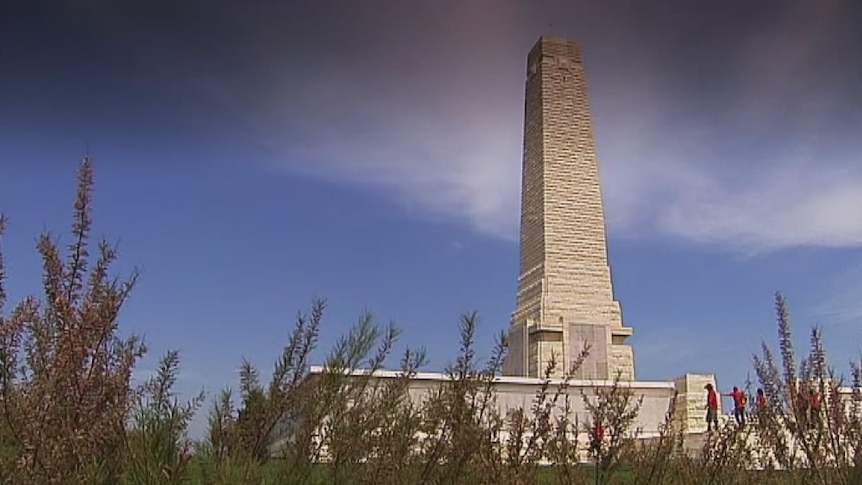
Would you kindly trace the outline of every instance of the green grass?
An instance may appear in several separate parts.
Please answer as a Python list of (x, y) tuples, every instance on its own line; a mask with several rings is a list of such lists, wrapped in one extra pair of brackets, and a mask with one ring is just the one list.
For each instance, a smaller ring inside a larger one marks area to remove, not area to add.
[[(273, 485), (285, 483), (284, 478), (285, 473), (289, 473), (285, 468), (285, 464), (281, 460), (275, 459), (253, 467), (250, 470), (259, 481), (254, 483), (261, 485)], [(788, 472), (776, 471), (752, 471), (744, 472), (746, 483), (768, 483), (772, 484), (791, 483), (799, 483), (800, 479), (799, 472), (792, 474)], [(199, 459), (193, 459), (190, 465), (189, 485), (212, 485), (211, 481), (206, 478), (205, 470), (209, 465)], [(315, 465), (308, 480), (302, 483), (312, 485), (333, 483), (329, 466), (325, 464)], [(560, 479), (560, 473), (554, 466), (547, 466), (539, 469), (535, 484), (540, 485), (555, 485), (563, 483)], [(574, 467), (575, 483), (591, 484), (595, 482), (595, 466), (588, 464), (581, 464)], [(636, 477), (633, 470), (624, 467), (612, 474), (611, 483), (620, 484), (627, 484), (634, 483)], [(235, 477), (237, 481), (228, 483), (244, 483), (241, 478), (246, 470), (243, 466), (235, 465), (231, 469), (223, 471), (222, 477)]]
[[(290, 474), (289, 470), (285, 470), (285, 463), (279, 459), (274, 459), (248, 468), (252, 475), (259, 479), (258, 485), (272, 485), (284, 483), (283, 478), (285, 474)], [(212, 465), (196, 457), (190, 464), (189, 485), (211, 485), (212, 481), (207, 478), (206, 470)], [(312, 468), (307, 484), (311, 485), (332, 483), (332, 471), (328, 464), (319, 464)], [(535, 484), (541, 485), (560, 484), (559, 471), (554, 467), (548, 466), (539, 468)], [(574, 467), (574, 475), (582, 479), (586, 479), (588, 483), (594, 483), (595, 475), (595, 466), (588, 464), (581, 464)], [(244, 465), (234, 465), (220, 472), (222, 477), (235, 477), (240, 481), (246, 470)], [(626, 483), (633, 480), (633, 471), (624, 469), (616, 472), (613, 476), (615, 483)]]

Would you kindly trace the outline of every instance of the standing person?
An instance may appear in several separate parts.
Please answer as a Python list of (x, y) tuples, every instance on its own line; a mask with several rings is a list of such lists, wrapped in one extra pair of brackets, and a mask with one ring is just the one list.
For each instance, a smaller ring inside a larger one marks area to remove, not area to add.
[(739, 427), (744, 427), (746, 423), (745, 413), (745, 409), (747, 402), (747, 397), (744, 392), (734, 385), (733, 390), (730, 394), (724, 394), (724, 396), (732, 397), (734, 402), (733, 414)]
[(758, 388), (756, 392), (756, 413), (759, 414), (763, 413), (767, 407), (767, 399), (765, 394), (762, 388)]
[(707, 391), (707, 404), (706, 408), (707, 410), (706, 419), (708, 427), (708, 432), (712, 431), (714, 425), (715, 429), (718, 430), (718, 418), (717, 418), (719, 407), (719, 397), (717, 392), (713, 387), (711, 383), (707, 383), (705, 387)]
[(601, 456), (602, 444), (604, 440), (605, 428), (601, 422), (596, 422), (593, 428), (591, 447), (596, 456), (599, 457)]
[(820, 426), (821, 422), (821, 398), (820, 394), (817, 389), (813, 389), (810, 394), (810, 421), (813, 426)]
[(796, 416), (798, 423), (802, 429), (806, 429), (808, 426), (808, 421), (809, 409), (811, 402), (811, 396), (807, 385), (802, 384), (795, 397)]

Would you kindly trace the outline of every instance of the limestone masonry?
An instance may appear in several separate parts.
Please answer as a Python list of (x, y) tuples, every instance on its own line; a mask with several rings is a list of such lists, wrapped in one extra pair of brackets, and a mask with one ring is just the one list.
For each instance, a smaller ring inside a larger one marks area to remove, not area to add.
[(634, 331), (623, 325), (620, 305), (614, 298), (611, 273), (608, 261), (605, 221), (597, 157), (584, 68), (578, 43), (555, 37), (542, 37), (528, 54), (525, 105), (520, 240), (520, 275), (516, 310), (513, 315), (509, 337), (510, 351), (505, 370), (506, 375), (536, 377), (542, 376), (553, 354), (557, 363), (556, 375), (561, 375), (587, 344), (590, 348), (588, 357), (574, 377), (578, 379), (613, 379), (619, 371), (623, 380), (635, 380), (633, 353), (626, 340)]
[[(686, 446), (700, 450), (705, 423), (706, 394), (703, 386), (709, 382), (718, 389), (714, 374), (687, 374), (666, 382), (635, 382), (632, 348), (625, 343), (633, 330), (623, 326), (620, 305), (614, 298), (608, 258), (603, 205), (585, 75), (578, 44), (563, 39), (543, 36), (528, 54), (524, 131), (522, 205), (520, 243), (520, 274), (517, 307), (512, 317), (505, 374), (493, 380), (494, 405), (503, 417), (515, 409), (530, 410), (537, 391), (548, 384), (541, 378), (552, 354), (561, 365), (549, 383), (555, 389), (563, 389), (570, 399), (572, 418), (582, 424), (590, 419), (582, 398), (596, 399), (599, 391), (615, 385), (613, 379), (618, 371), (626, 382), (620, 383), (643, 402), (633, 428), (641, 430), (640, 440), (655, 439), (668, 411), (672, 412), (672, 425), (686, 435)], [(409, 396), (419, 404), (427, 393), (451, 382), (449, 374), (419, 373), (410, 380)], [(558, 379), (587, 342), (590, 346), (590, 356), (571, 381)], [(374, 371), (373, 378), (383, 380), (399, 377), (398, 372)], [(317, 378), (326, 370), (312, 367), (309, 378)], [(348, 375), (365, 375), (366, 371), (354, 369)], [(580, 428), (577, 432), (584, 443), (588, 438)]]
[[(501, 417), (515, 410), (530, 412), (541, 389), (565, 393), (567, 406), (552, 409), (552, 420), (565, 411), (574, 422), (587, 423), (591, 418), (585, 399), (595, 403), (601, 391), (617, 385), (630, 391), (641, 404), (632, 429), (640, 430), (639, 441), (648, 442), (656, 439), (668, 413), (674, 430), (683, 433), (685, 451), (696, 454), (703, 449), (706, 426), (706, 383), (720, 389), (714, 374), (688, 373), (671, 380), (655, 382), (635, 381), (632, 348), (625, 343), (633, 330), (623, 326), (621, 307), (614, 297), (608, 258), (604, 215), (594, 137), (582, 59), (577, 43), (554, 37), (542, 37), (528, 55), (524, 130), (522, 203), (520, 245), (520, 272), (517, 307), (512, 317), (505, 376), (496, 376), (491, 383), (494, 396), (491, 402)], [(419, 373), (410, 378), (408, 396), (419, 407), (428, 394), (453, 383), (448, 373)], [(347, 369), (347, 378), (370, 376), (377, 383), (401, 377), (401, 371)], [(590, 347), (589, 359), (571, 379), (559, 379), (574, 358), (578, 356), (586, 342)], [(275, 431), (285, 436), (273, 446), (286, 442), (297, 421), (291, 416)], [(553, 355), (562, 365), (548, 382), (541, 377)], [(325, 368), (312, 366), (306, 379), (318, 379), (327, 372)], [(581, 444), (590, 439), (582, 426), (572, 431)], [(585, 447), (579, 447), (580, 460), (588, 460)], [(509, 437), (505, 429), (500, 434), (501, 446)], [(618, 371), (626, 382), (617, 383), (613, 380)], [(847, 387), (840, 392), (850, 400), (851, 392)]]

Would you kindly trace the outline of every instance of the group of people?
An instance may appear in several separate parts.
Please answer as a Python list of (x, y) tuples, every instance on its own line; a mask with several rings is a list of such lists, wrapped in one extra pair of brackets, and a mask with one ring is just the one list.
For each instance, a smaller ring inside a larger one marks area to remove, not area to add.
[[(741, 428), (745, 427), (748, 403), (748, 395), (742, 390), (735, 386), (729, 394), (719, 394), (711, 383), (704, 386), (706, 390), (706, 423), (707, 431), (712, 431), (713, 427), (718, 430), (718, 413), (720, 408), (719, 401), (721, 396), (733, 398), (733, 415), (737, 425)], [(809, 416), (820, 416), (820, 394), (815, 390), (807, 390), (797, 393), (797, 406), (804, 406), (804, 415)], [(755, 416), (766, 410), (768, 405), (766, 394), (758, 388), (752, 411)]]
[(812, 425), (816, 427), (821, 424), (821, 410), (822, 402), (820, 392), (815, 388), (807, 386), (803, 386), (799, 389), (795, 390), (794, 396), (794, 404), (796, 408), (797, 415), (801, 421), (802, 426)]
[[(708, 431), (712, 431), (713, 427), (718, 430), (718, 414), (720, 407), (720, 396), (732, 397), (733, 401), (733, 408), (732, 413), (740, 429), (746, 425), (746, 410), (748, 403), (748, 397), (745, 392), (734, 386), (732, 392), (725, 394), (719, 394), (712, 384), (708, 383), (705, 387), (707, 394), (707, 416), (706, 416)], [(758, 388), (754, 412), (756, 413), (761, 409), (766, 409), (767, 401), (764, 391)]]
[[(748, 395), (743, 391), (734, 385), (732, 392), (720, 395), (711, 383), (705, 386), (707, 393), (707, 412), (706, 416), (708, 431), (712, 431), (713, 427), (718, 430), (718, 416), (721, 396), (731, 397), (733, 401), (733, 408), (732, 412), (737, 424), (740, 428), (745, 427), (748, 403)], [(815, 389), (810, 389), (806, 385), (795, 394), (795, 404), (798, 408), (798, 415), (807, 422), (815, 422), (820, 420), (821, 402), (820, 393)], [(768, 398), (761, 387), (756, 392), (756, 396), (752, 411), (755, 416), (767, 409)]]

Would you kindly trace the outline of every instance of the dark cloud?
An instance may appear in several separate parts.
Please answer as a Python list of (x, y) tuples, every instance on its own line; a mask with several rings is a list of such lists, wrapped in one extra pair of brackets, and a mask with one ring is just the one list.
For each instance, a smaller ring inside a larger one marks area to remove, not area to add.
[[(862, 127), (862, 17), (859, 3), (831, 0), (819, 2), (551, 1), (538, 3), (491, 1), (398, 2), (241, 2), (185, 1), (116, 2), (92, 0), (81, 2), (7, 2), (0, 31), (0, 100), (6, 108), (0, 116), (0, 128), (14, 136), (15, 130), (81, 136), (94, 132), (133, 140), (136, 132), (157, 140), (243, 147), (250, 160), (280, 170), (365, 186), (423, 213), (462, 220), (485, 232), (512, 237), (517, 223), (518, 181), (525, 54), (539, 36), (549, 31), (581, 41), (586, 60), (612, 231), (642, 235), (656, 232), (704, 241), (761, 246), (862, 242), (862, 226), (824, 215), (854, 207), (853, 191), (862, 185), (862, 174), (853, 168)], [(787, 194), (800, 191), (807, 195), (790, 201)]]

